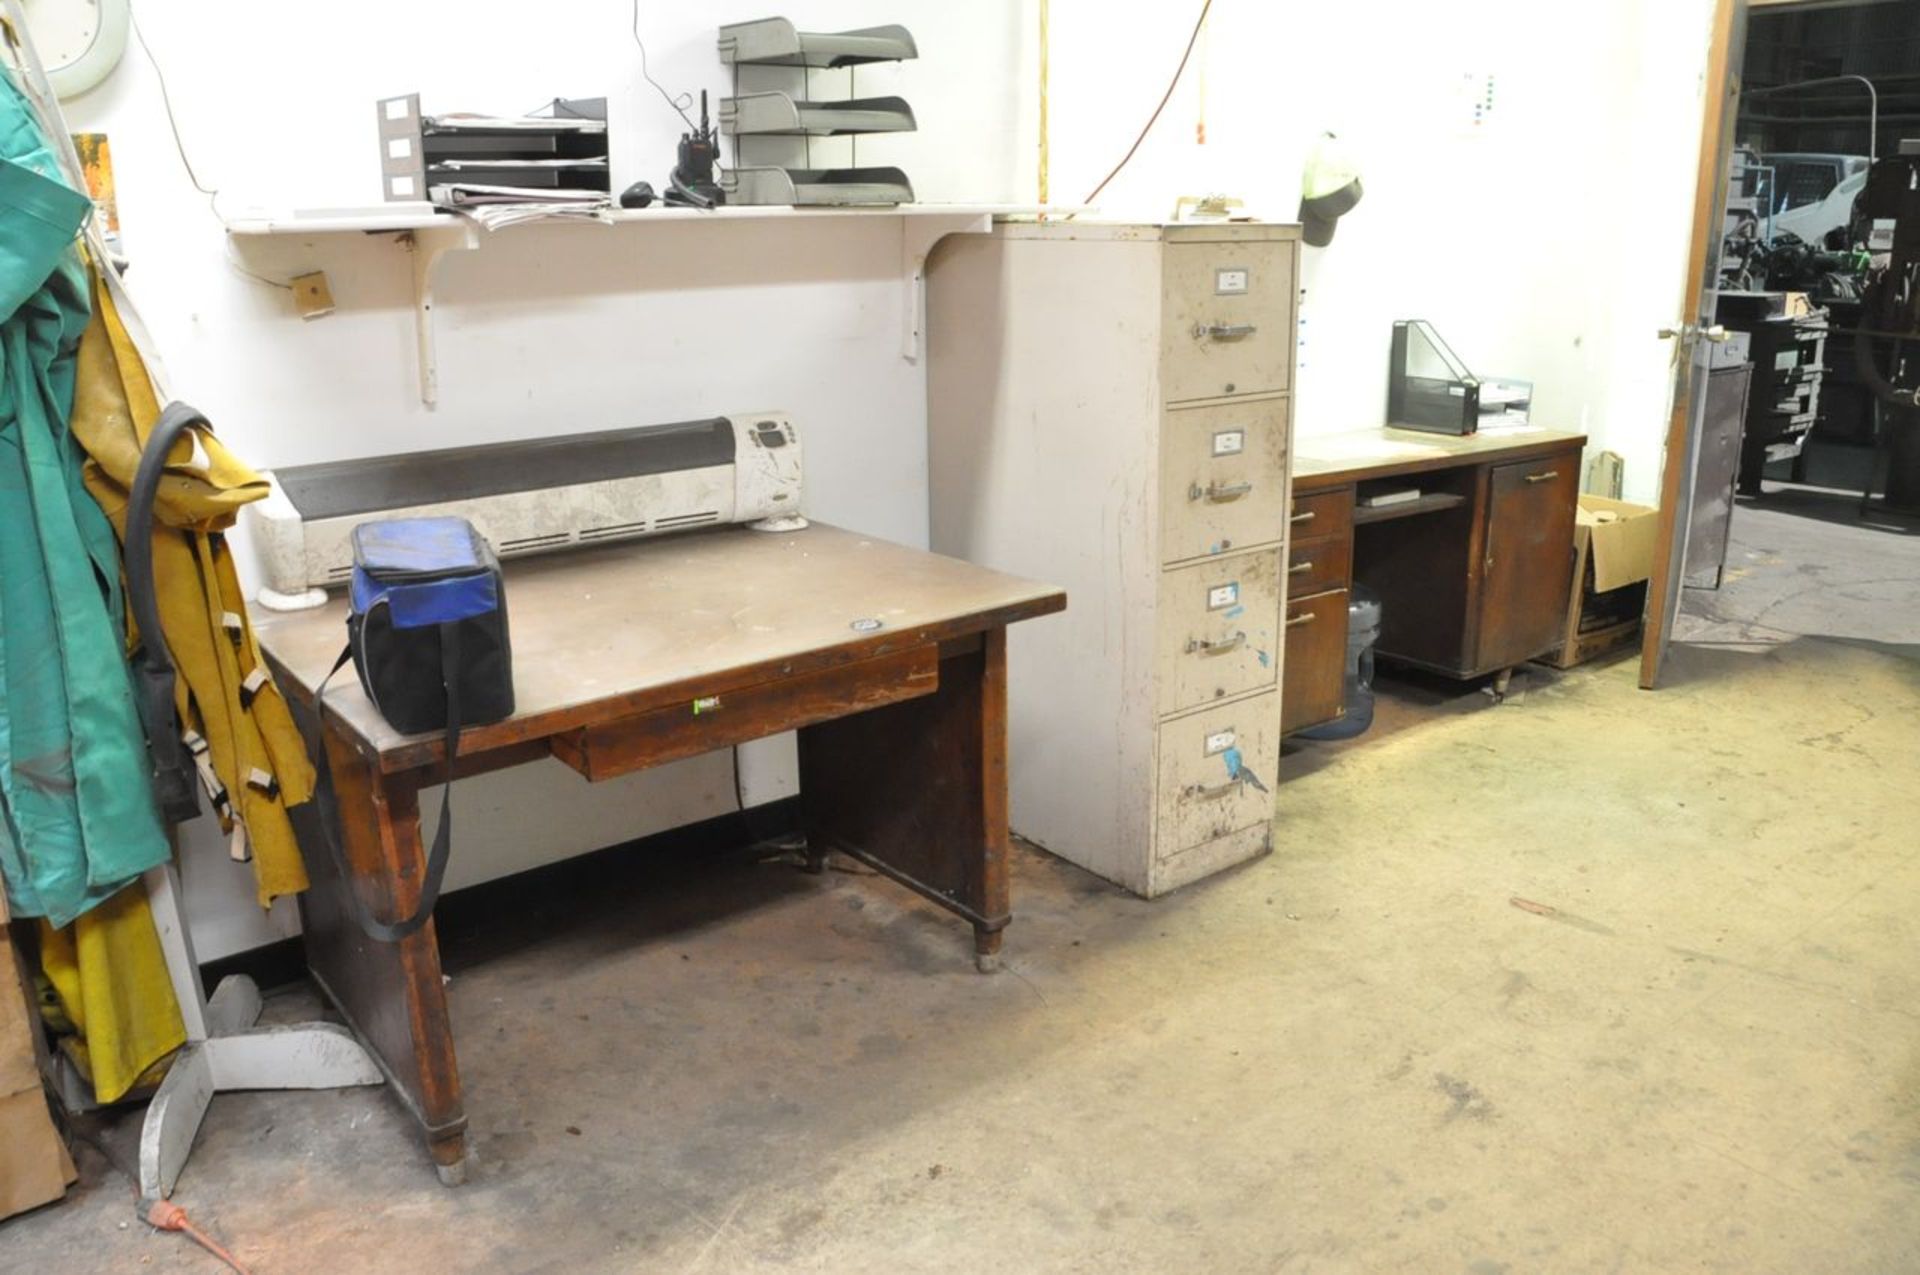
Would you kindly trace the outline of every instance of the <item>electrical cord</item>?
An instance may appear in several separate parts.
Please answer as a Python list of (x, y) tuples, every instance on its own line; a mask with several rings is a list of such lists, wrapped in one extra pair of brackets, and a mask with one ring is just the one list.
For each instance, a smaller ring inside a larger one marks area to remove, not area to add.
[(166, 117), (178, 155), (190, 181), (197, 190), (208, 197), (210, 207), (215, 207), (214, 202), (219, 192), (218, 187), (209, 187), (200, 180), (185, 147), (176, 119), (166, 76), (145, 38), (139, 22), (137, 7), (129, 5), (129, 15), (135, 36), (158, 81)]
[[(144, 37), (135, 8), (129, 5), (129, 17), (136, 38), (146, 59), (154, 71), (161, 93), (165, 116), (181, 163), (193, 187), (208, 198), (210, 210), (218, 217), (217, 200), (220, 188), (207, 186), (199, 177), (188, 153), (178, 126), (165, 73)], [(261, 284), (292, 292), (292, 284), (272, 279), (249, 270), (233, 257), (230, 245), (225, 254), (227, 263), (236, 273)]]
[(234, 1255), (191, 1222), (182, 1208), (165, 1198), (143, 1203), (140, 1216), (156, 1229), (182, 1233), (226, 1265), (238, 1275), (251, 1275), (250, 1271)]
[(691, 94), (683, 93), (677, 98), (673, 95), (651, 75), (647, 61), (647, 49), (639, 34), (640, 0), (632, 0), (631, 35), (640, 53), (642, 75), (660, 94), (667, 103), (681, 118), (690, 132), (698, 130), (687, 112), (693, 101)]
[(239, 1275), (252, 1275), (248, 1268), (228, 1250), (192, 1223), (184, 1209), (166, 1199), (149, 1200), (138, 1198), (138, 1175), (124, 1163), (95, 1128), (85, 1127), (78, 1117), (68, 1123), (69, 1132), (101, 1155), (111, 1168), (127, 1179), (136, 1198), (136, 1214), (156, 1229), (184, 1234)]
[(1123, 169), (1132, 158), (1146, 138), (1168, 103), (1184, 72), (1206, 21), (1213, 0), (1203, 0), (1198, 17), (1177, 68), (1161, 99), (1137, 137), (1119, 162), (1081, 202), (1089, 205)]

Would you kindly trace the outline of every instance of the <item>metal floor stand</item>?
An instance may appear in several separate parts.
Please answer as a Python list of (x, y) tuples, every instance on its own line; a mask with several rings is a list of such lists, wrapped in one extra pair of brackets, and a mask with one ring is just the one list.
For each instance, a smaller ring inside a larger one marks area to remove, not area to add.
[(180, 906), (176, 870), (168, 863), (144, 875), (153, 914), (188, 1038), (148, 1106), (140, 1140), (139, 1189), (142, 1202), (171, 1196), (212, 1098), (216, 1093), (245, 1090), (331, 1089), (382, 1083), (383, 1077), (372, 1057), (344, 1026), (320, 1022), (260, 1028), (255, 1026), (263, 1002), (252, 980), (240, 974), (223, 979), (210, 998), (203, 994), (191, 942)]

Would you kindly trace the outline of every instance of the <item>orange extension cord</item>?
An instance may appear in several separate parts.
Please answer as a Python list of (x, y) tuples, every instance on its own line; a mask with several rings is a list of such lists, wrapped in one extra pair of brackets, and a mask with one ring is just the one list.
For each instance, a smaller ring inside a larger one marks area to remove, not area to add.
[(156, 1229), (182, 1233), (227, 1265), (237, 1275), (251, 1275), (250, 1271), (226, 1249), (191, 1223), (183, 1209), (168, 1200), (160, 1199), (144, 1203), (141, 1216)]

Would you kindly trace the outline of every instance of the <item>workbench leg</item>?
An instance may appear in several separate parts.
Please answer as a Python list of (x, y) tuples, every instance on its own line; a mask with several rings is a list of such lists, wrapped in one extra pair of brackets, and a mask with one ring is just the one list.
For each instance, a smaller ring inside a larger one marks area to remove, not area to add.
[(971, 922), (974, 926), (976, 963), (984, 972), (997, 966), (1002, 933), (1011, 918), (1007, 802), (1005, 629), (998, 628), (941, 646), (938, 689), (931, 694), (805, 728), (799, 732), (801, 795), (809, 845), (848, 853)]
[[(359, 928), (348, 891), (354, 891), (383, 919), (408, 914), (416, 907), (424, 868), (415, 776), (381, 774), (345, 739), (328, 730), (326, 739), (350, 879), (342, 881), (322, 839), (321, 825), (311, 803), (294, 811), (312, 886), (300, 898), (306, 956), (314, 978), (369, 1049), (399, 1097), (421, 1127), (437, 1173), (450, 1186), (465, 1180), (468, 1168), (465, 1117), (434, 922), (395, 944), (372, 939)], [(301, 710), (302, 724), (312, 737), (312, 716)]]

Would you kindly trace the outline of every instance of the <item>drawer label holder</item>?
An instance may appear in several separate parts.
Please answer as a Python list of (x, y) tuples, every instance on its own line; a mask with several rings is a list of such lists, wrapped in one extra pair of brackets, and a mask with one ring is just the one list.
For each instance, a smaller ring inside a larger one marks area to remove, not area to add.
[(1232, 429), (1215, 432), (1211, 437), (1211, 454), (1214, 459), (1242, 454), (1245, 449), (1245, 429)]
[(1215, 270), (1215, 295), (1244, 295), (1249, 292), (1250, 282), (1250, 271), (1245, 267), (1228, 267)]
[(1217, 611), (1236, 605), (1239, 600), (1240, 591), (1238, 581), (1210, 587), (1207, 593), (1207, 607), (1209, 611)]

